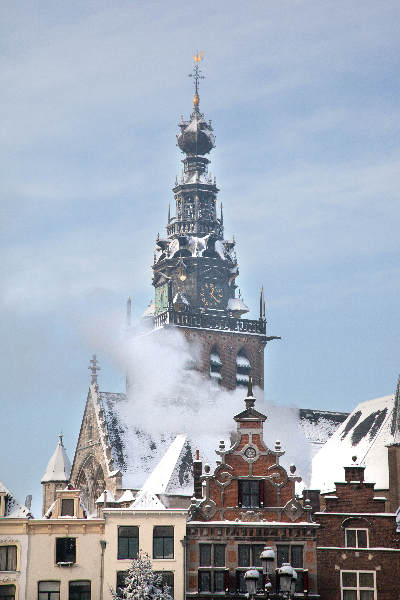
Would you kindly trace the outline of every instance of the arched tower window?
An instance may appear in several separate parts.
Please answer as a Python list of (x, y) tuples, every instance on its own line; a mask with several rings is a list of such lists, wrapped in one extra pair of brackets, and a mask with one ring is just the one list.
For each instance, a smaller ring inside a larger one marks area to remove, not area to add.
[(213, 381), (219, 385), (221, 382), (221, 375), (222, 363), (217, 346), (215, 345), (211, 348), (210, 357), (210, 376)]
[(251, 365), (249, 360), (243, 347), (238, 353), (236, 359), (236, 386), (247, 386), (251, 369)]

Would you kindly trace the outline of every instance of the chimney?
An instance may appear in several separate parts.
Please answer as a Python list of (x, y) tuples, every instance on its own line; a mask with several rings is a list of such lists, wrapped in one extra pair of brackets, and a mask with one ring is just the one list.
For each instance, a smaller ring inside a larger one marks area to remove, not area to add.
[(364, 483), (364, 476), (365, 466), (362, 466), (356, 463), (357, 459), (357, 456), (353, 456), (352, 459), (354, 464), (350, 466), (344, 467), (345, 471), (345, 479), (346, 483), (353, 482), (357, 482)]
[(202, 472), (202, 463), (199, 458), (199, 450), (196, 450), (195, 456), (195, 460), (193, 462), (194, 487), (194, 497), (197, 499), (201, 499), (203, 495), (202, 492), (202, 484), (201, 480)]

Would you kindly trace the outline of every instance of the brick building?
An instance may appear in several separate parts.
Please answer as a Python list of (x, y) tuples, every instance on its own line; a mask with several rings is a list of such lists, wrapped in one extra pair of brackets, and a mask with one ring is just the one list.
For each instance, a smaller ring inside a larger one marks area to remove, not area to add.
[(355, 464), (345, 468), (345, 482), (335, 484), (335, 491), (321, 496), (323, 511), (314, 513), (315, 520), (319, 525), (317, 537), (318, 586), (321, 597), (325, 600), (390, 600), (400, 598), (400, 531), (394, 512), (385, 512), (386, 498), (375, 493), (375, 484), (364, 481), (364, 467)]
[[(194, 465), (194, 484), (195, 496), (190, 507), (187, 531), (187, 597), (200, 599), (214, 593), (227, 594), (231, 597), (242, 596), (245, 592), (244, 573), (252, 566), (261, 567), (260, 555), (265, 545), (273, 547), (276, 554), (277, 566), (289, 561), (298, 573), (297, 592), (301, 598), (307, 592), (309, 597), (317, 596), (316, 543), (317, 524), (312, 521), (310, 504), (299, 500), (295, 492), (295, 482), (302, 479), (294, 474), (296, 470), (292, 464), (289, 474), (280, 464), (280, 458), (284, 453), (278, 440), (274, 449), (268, 449), (263, 440), (263, 425), (267, 417), (256, 410), (250, 382), (245, 411), (233, 417), (237, 424), (237, 436), (229, 450), (222, 442), (216, 452), (219, 458), (213, 474), (208, 464), (203, 466), (197, 455)], [(259, 577), (259, 584), (263, 586), (263, 577)]]

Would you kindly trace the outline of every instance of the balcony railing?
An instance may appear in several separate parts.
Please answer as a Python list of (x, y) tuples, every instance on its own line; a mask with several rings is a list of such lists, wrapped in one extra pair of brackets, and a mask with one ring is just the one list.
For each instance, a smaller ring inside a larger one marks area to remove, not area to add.
[(193, 313), (177, 312), (172, 309), (156, 315), (154, 323), (155, 327), (160, 327), (169, 324), (184, 327), (208, 329), (264, 335), (266, 334), (266, 322), (263, 320), (254, 320), (237, 318), (226, 316), (215, 315), (207, 313)]

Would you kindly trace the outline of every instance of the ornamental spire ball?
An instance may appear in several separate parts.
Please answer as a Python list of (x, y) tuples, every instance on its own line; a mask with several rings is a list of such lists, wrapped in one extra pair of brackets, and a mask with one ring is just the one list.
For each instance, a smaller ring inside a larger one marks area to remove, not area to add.
[(200, 99), (198, 91), (199, 89), (199, 81), (204, 78), (200, 69), (199, 64), (201, 62), (203, 54), (200, 52), (194, 55), (194, 63), (193, 72), (188, 76), (194, 79), (195, 92), (193, 100), (194, 108), (189, 121), (182, 120), (179, 126), (181, 130), (177, 137), (178, 146), (185, 154), (196, 155), (204, 155), (210, 152), (215, 145), (215, 138), (213, 134), (213, 129), (210, 122), (207, 123), (202, 113), (200, 113), (199, 106)]

